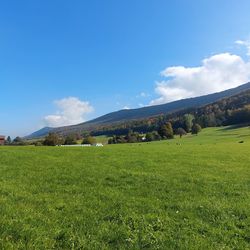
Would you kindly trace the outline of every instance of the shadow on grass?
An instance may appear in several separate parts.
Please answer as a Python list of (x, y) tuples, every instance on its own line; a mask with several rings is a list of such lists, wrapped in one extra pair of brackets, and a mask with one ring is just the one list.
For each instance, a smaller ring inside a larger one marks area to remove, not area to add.
[(240, 129), (238, 128), (249, 127), (250, 129), (250, 124), (248, 123), (244, 124), (239, 124), (233, 125), (222, 127), (219, 129), (218, 130), (224, 131), (229, 130)]

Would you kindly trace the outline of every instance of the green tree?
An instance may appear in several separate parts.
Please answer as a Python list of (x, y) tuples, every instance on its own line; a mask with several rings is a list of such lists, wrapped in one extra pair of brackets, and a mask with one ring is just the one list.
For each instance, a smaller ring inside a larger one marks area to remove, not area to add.
[(62, 139), (55, 133), (49, 133), (47, 137), (46, 135), (44, 142), (42, 143), (47, 146), (54, 146), (63, 144), (62, 141)]
[(69, 134), (71, 135), (67, 135), (64, 142), (65, 145), (73, 145), (77, 144), (77, 135), (73, 134)]
[(127, 135), (126, 137), (125, 135), (125, 140), (129, 143), (135, 143), (141, 141), (141, 137), (140, 137), (139, 133), (135, 132), (134, 133), (131, 129)]
[(191, 131), (193, 124), (194, 116), (191, 114), (185, 114), (183, 117), (183, 121), (185, 128), (186, 131), (189, 132)]
[(146, 137), (146, 141), (154, 141), (162, 139), (161, 138), (161, 137), (157, 131), (152, 131), (154, 132), (148, 132), (145, 137)]
[(15, 145), (26, 145), (25, 141), (20, 137), (18, 136), (13, 140), (12, 144)]
[(158, 141), (156, 140), (161, 140), (161, 137), (157, 131), (153, 131), (152, 133), (154, 137), (154, 140)]
[(146, 139), (146, 141), (151, 142), (149, 141), (154, 141), (154, 136), (152, 132), (148, 132), (145, 137)]
[(192, 134), (196, 134), (197, 135), (200, 131), (201, 133), (202, 128), (201, 127), (198, 123), (195, 123), (192, 128)]
[(185, 130), (183, 128), (179, 127), (176, 132), (176, 134), (180, 136), (181, 139), (182, 137), (183, 136), (187, 134)]
[(113, 135), (112, 138), (111, 137), (108, 141), (108, 144), (116, 144), (117, 142), (117, 136), (115, 135)]
[(108, 140), (108, 144), (114, 144), (114, 142), (113, 137)]
[(127, 142), (125, 138), (123, 137), (125, 136), (116, 136), (115, 138), (115, 142), (118, 143), (126, 143)]
[(174, 137), (174, 135), (172, 125), (170, 122), (167, 122), (167, 123), (161, 126), (158, 132), (161, 137), (164, 138), (169, 139), (173, 139)]
[(19, 143), (23, 141), (21, 137), (17, 136), (18, 137), (14, 138), (13, 143)]
[(9, 145), (12, 143), (11, 137), (9, 135), (6, 140), (6, 144)]

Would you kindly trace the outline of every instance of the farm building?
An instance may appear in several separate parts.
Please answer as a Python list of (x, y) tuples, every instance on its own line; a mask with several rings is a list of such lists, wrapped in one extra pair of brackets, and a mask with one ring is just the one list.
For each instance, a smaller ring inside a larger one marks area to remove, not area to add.
[(0, 135), (0, 145), (4, 145), (5, 141), (5, 136)]

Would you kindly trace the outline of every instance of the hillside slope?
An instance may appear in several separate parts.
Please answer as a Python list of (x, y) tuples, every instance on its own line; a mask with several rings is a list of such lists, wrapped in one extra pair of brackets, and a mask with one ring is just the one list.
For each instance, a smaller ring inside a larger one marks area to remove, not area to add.
[(51, 131), (62, 134), (81, 132), (84, 130), (89, 131), (93, 130), (99, 126), (104, 125), (115, 124), (126, 121), (148, 118), (162, 114), (166, 114), (171, 113), (185, 109), (195, 107), (197, 108), (217, 101), (223, 98), (232, 96), (246, 90), (250, 89), (250, 83), (246, 83), (235, 88), (216, 93), (198, 97), (184, 99), (165, 104), (140, 108), (137, 109), (123, 110), (118, 111), (107, 114), (92, 120), (81, 124), (56, 128), (53, 129), (49, 128), (49, 131), (46, 129), (38, 131), (28, 136), (28, 138), (32, 138), (45, 136), (49, 132)]
[(33, 133), (25, 137), (25, 139), (29, 139), (42, 137), (50, 132), (54, 130), (54, 128), (49, 127), (45, 127), (41, 129), (37, 131), (36, 131)]
[(216, 101), (225, 97), (228, 97), (239, 93), (245, 90), (250, 89), (250, 83), (247, 83), (238, 87), (220, 92), (203, 96), (193, 98), (189, 98), (180, 100), (165, 104), (145, 107), (136, 109), (122, 110), (110, 113), (90, 121), (82, 124), (78, 124), (81, 125), (86, 124), (84, 125), (96, 123), (94, 124), (101, 124), (118, 122), (126, 120), (140, 119), (158, 115), (161, 114), (165, 114), (183, 109), (184, 108), (197, 107), (205, 105)]
[(223, 98), (215, 102), (211, 103), (198, 107), (194, 107), (182, 109), (178, 111), (172, 112), (164, 115), (160, 115), (148, 118), (126, 121), (114, 124), (109, 125), (103, 125), (98, 127), (92, 131), (92, 135), (96, 136), (101, 135), (111, 136), (116, 135), (118, 136), (128, 134), (129, 130), (140, 133), (145, 133), (154, 131), (158, 131), (161, 125), (170, 121), (175, 132), (178, 128), (182, 128), (189, 132), (190, 128), (188, 128), (184, 118), (187, 113), (193, 117), (193, 122), (200, 124), (203, 128), (210, 127), (215, 127), (231, 125), (246, 125), (250, 124), (250, 89), (248, 89), (232, 96)]

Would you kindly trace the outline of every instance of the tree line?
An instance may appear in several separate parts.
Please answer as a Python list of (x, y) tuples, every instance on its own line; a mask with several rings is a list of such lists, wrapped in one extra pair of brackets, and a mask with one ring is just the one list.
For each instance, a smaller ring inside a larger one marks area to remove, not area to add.
[(121, 136), (123, 135), (114, 135), (109, 139), (108, 143), (110, 144), (129, 143), (144, 142), (148, 142), (162, 140), (166, 140), (173, 139), (175, 135), (179, 135), (181, 139), (181, 137), (187, 134), (187, 132), (198, 135), (198, 134), (202, 129), (200, 125), (196, 123), (193, 123), (193, 119), (188, 120), (190, 126), (189, 130), (186, 131), (184, 128), (180, 127), (176, 130), (173, 129), (171, 122), (167, 122), (166, 124), (162, 124), (159, 128), (158, 131), (147, 132), (146, 135), (130, 130), (127, 135)]
[(66, 136), (62, 136), (58, 134), (54, 133), (49, 133), (45, 138), (41, 139), (33, 140), (29, 141), (24, 139), (20, 137), (19, 136), (12, 140), (10, 136), (9, 135), (5, 141), (5, 145), (20, 146), (34, 145), (37, 146), (47, 146), (66, 145), (75, 145), (80, 143), (83, 144), (90, 144), (92, 145), (96, 143), (96, 139), (90, 135), (89, 135), (85, 133), (84, 136), (79, 136), (79, 134), (70, 134)]
[(174, 131), (178, 130), (179, 128), (183, 128), (186, 132), (190, 132), (193, 123), (199, 124), (202, 128), (211, 127), (232, 125), (239, 124), (250, 124), (250, 90), (248, 90), (231, 97), (224, 98), (214, 103), (206, 105), (202, 107), (192, 108), (185, 109), (168, 114), (164, 114), (150, 118), (128, 121), (116, 124), (112, 124), (103, 126), (100, 126), (90, 133), (94, 136), (101, 135), (113, 136), (111, 135), (124, 135), (128, 134), (130, 130), (140, 133), (144, 133), (144, 134), (149, 132), (158, 131), (163, 124), (170, 122), (172, 126)]

